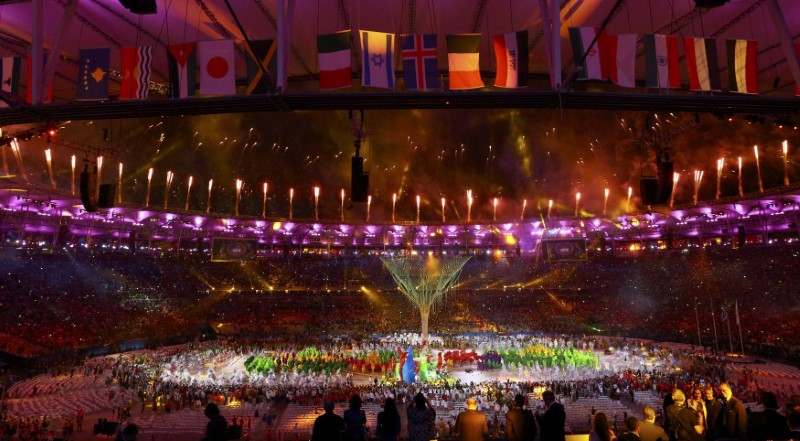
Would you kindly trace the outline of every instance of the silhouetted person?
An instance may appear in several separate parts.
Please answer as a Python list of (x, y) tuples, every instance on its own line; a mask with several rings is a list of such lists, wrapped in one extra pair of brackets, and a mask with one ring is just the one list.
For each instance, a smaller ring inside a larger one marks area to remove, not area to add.
[(619, 436), (616, 441), (640, 441), (640, 421), (635, 417), (631, 416), (625, 419), (625, 424), (627, 431)]
[(204, 441), (225, 441), (227, 438), (227, 431), (228, 425), (226, 419), (222, 416), (218, 407), (215, 403), (208, 403), (204, 411), (205, 416), (209, 418), (209, 421), (206, 427), (206, 431)]
[(540, 441), (565, 441), (565, 434), (564, 427), (566, 419), (566, 414), (563, 405), (555, 401), (555, 394), (549, 390), (542, 393), (542, 398), (545, 405), (545, 411), (542, 415), (538, 410), (535, 415), (540, 428)]
[(723, 405), (721, 401), (715, 397), (713, 387), (709, 385), (704, 390), (705, 395), (704, 397), (707, 415), (706, 422), (706, 437), (708, 441), (716, 440), (722, 415), (722, 411)]
[(435, 434), (434, 422), (435, 420), (435, 412), (432, 408), (427, 398), (421, 393), (417, 393), (407, 409), (407, 418), (409, 441), (428, 441), (434, 438)]
[(704, 441), (705, 437), (702, 434), (704, 428), (701, 423), (701, 417), (696, 411), (685, 406), (686, 398), (683, 392), (679, 389), (675, 389), (671, 395), (673, 403), (666, 408), (665, 413), (665, 423), (664, 428), (672, 441), (676, 441), (678, 432), (682, 430), (686, 432), (689, 440), (696, 441)]
[(722, 412), (722, 421), (719, 430), (719, 437), (737, 438), (741, 440), (747, 440), (747, 417), (745, 408), (741, 401), (737, 398), (733, 396), (732, 390), (729, 384), (722, 382), (719, 388), (724, 400)]
[(326, 400), (323, 406), (324, 414), (316, 418), (313, 427), (311, 441), (340, 441), (345, 428), (345, 423), (343, 418), (333, 413), (334, 407), (334, 401)]
[(640, 426), (639, 436), (642, 441), (668, 441), (669, 437), (663, 428), (655, 423), (656, 416), (655, 411), (651, 406), (643, 406), (643, 412), (644, 420), (639, 422)]
[(477, 400), (474, 398), (468, 398), (466, 401), (466, 410), (458, 414), (454, 429), (454, 433), (462, 441), (482, 441), (484, 434), (488, 434), (488, 426), (485, 414), (477, 410)]
[(395, 402), (392, 398), (386, 398), (384, 405), (384, 410), (378, 413), (377, 418), (377, 423), (376, 432), (380, 441), (396, 441), (399, 435), (401, 428), (401, 420)]
[(365, 412), (361, 409), (363, 402), (359, 394), (354, 394), (349, 401), (349, 407), (346, 411), (345, 409), (343, 417), (345, 422), (345, 437), (351, 441), (362, 441), (366, 438), (365, 431), (366, 421), (367, 423)]
[(506, 422), (505, 433), (509, 441), (533, 441), (537, 434), (537, 429), (533, 413), (529, 410), (524, 408), (524, 396), (518, 393), (514, 399), (514, 403), (515, 407), (506, 414)]
[(752, 440), (783, 440), (791, 438), (786, 417), (777, 412), (778, 405), (776, 396), (772, 392), (761, 391), (761, 401), (765, 409), (763, 412), (752, 412), (749, 417), (748, 434)]
[(138, 433), (138, 425), (131, 423), (126, 425), (124, 429), (117, 434), (116, 441), (136, 441)]

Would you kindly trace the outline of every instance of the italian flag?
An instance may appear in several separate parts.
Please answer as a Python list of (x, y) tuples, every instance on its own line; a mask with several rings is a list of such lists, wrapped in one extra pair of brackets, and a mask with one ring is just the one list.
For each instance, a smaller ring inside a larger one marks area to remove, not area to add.
[(690, 83), (690, 90), (695, 91), (704, 91), (721, 90), (716, 47), (716, 40), (709, 38), (693, 38), (684, 38), (684, 44)]
[(517, 32), (495, 35), (493, 39), (497, 68), (496, 77), (494, 85), (498, 87), (511, 88), (525, 87), (527, 82), (528, 66), (528, 34), (526, 30)]
[(644, 34), (646, 62), (646, 83), (647, 87), (664, 89), (669, 88), (680, 88), (680, 77), (678, 47), (678, 38), (676, 35), (654, 34)]
[(317, 39), (318, 48), (320, 79), (320, 90), (331, 90), (349, 87), (352, 85), (351, 72), (351, 56), (350, 52), (352, 43), (352, 38), (351, 31), (347, 30), (331, 34), (319, 35)]
[(749, 40), (735, 40), (729, 39), (727, 42), (727, 51), (729, 78), (729, 88), (731, 92), (735, 92), (749, 94), (758, 94), (757, 69), (757, 41)]
[(450, 90), (459, 90), (472, 89), (485, 87), (480, 75), (479, 64), (480, 34), (460, 34), (456, 35), (447, 35), (446, 40), (448, 52), (449, 78), (450, 82), (449, 87)]

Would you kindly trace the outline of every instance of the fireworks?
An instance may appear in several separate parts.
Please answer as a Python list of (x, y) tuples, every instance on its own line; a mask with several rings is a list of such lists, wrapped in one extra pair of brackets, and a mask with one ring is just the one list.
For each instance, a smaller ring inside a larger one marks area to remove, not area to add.
[(99, 193), (99, 188), (102, 181), (103, 160), (103, 156), (98, 156), (97, 159), (97, 176), (95, 194)]
[(241, 190), (243, 185), (243, 181), (242, 180), (237, 178), (235, 181), (236, 194), (235, 207), (235, 216), (238, 217), (239, 215), (239, 205), (241, 197)]
[(370, 219), (371, 204), (372, 200), (372, 196), (368, 194), (367, 201), (366, 220), (367, 223), (369, 223)]
[(56, 185), (53, 174), (52, 165), (51, 149), (46, 149), (45, 152), (46, 161), (48, 170), (49, 177), (51, 184), (52, 189), (56, 189)]
[(345, 190), (341, 188), (340, 194), (341, 198), (340, 213), (340, 219), (343, 223), (344, 221), (344, 208), (345, 194)]
[(167, 171), (166, 179), (166, 183), (164, 197), (164, 208), (165, 212), (168, 209), (169, 193), (172, 183), (174, 177), (174, 173), (171, 171)]
[(316, 185), (313, 189), (314, 195), (315, 215), (315, 221), (318, 221), (319, 219), (318, 203), (319, 201), (320, 187)]
[(669, 205), (671, 209), (674, 205), (674, 200), (680, 176), (680, 173), (674, 171), (673, 176), (673, 183), (672, 190), (670, 196)]
[(148, 171), (147, 181), (146, 198), (145, 204), (146, 208), (149, 208), (150, 200), (150, 196), (151, 186), (154, 169), (151, 166)]
[(75, 178), (76, 160), (76, 156), (72, 154), (71, 159), (71, 194), (74, 195), (75, 193)]
[(579, 211), (579, 205), (581, 197), (581, 193), (579, 192), (577, 192), (575, 198), (575, 217), (578, 217)]
[(21, 176), (26, 183), (30, 182), (29, 181), (23, 165), (19, 144), (16, 138), (11, 141), (11, 148), (17, 162)]
[(628, 187), (626, 206), (626, 212), (629, 212), (630, 210), (630, 201), (632, 194), (633, 190), (631, 186)]
[(206, 213), (210, 213), (211, 207), (211, 199), (213, 184), (213, 179), (210, 179), (208, 182), (207, 206)]
[(719, 200), (721, 196), (721, 179), (724, 166), (724, 158), (721, 158), (717, 160), (717, 182), (716, 199)]
[(266, 218), (266, 209), (267, 201), (268, 187), (268, 183), (264, 181), (263, 186), (263, 193), (262, 214), (262, 218)]
[(754, 153), (756, 162), (757, 170), (758, 184), (759, 188), (759, 192), (763, 193), (764, 189), (763, 188), (763, 184), (761, 174), (760, 164), (759, 157), (758, 146), (754, 144)]
[(704, 173), (703, 171), (695, 170), (694, 173), (694, 185), (693, 204), (697, 205), (698, 201), (699, 191)]
[(421, 199), (419, 195), (417, 195), (416, 198), (416, 223), (420, 223), (420, 209)]
[(605, 188), (604, 191), (604, 198), (603, 213), (604, 217), (607, 213), (607, 204), (610, 192), (610, 190), (609, 188)]
[(547, 217), (548, 219), (552, 216), (551, 215), (553, 204), (553, 200), (551, 199), (549, 200), (548, 201), (548, 208)]
[(522, 209), (521, 211), (520, 220), (523, 220), (525, 215), (525, 213), (527, 206), (527, 199), (523, 199)]
[(496, 197), (492, 199), (493, 211), (493, 222), (496, 222), (496, 215), (498, 203), (499, 202), (497, 197)]
[(193, 182), (193, 176), (189, 176), (188, 181), (186, 197), (184, 211), (188, 211), (189, 208), (190, 194)]
[(742, 157), (738, 157), (738, 192), (740, 197), (743, 197), (744, 194), (743, 189), (742, 168)]
[(471, 223), (471, 212), (473, 201), (472, 190), (467, 190), (467, 201), (468, 205), (467, 218), (467, 223)]
[(123, 163), (119, 162), (118, 166), (118, 170), (117, 201), (119, 205), (122, 201), (122, 185), (123, 167)]
[(441, 199), (441, 207), (442, 223), (445, 223), (446, 221), (445, 212), (446, 200), (443, 196)]
[(397, 197), (397, 193), (393, 193), (392, 198), (392, 213), (391, 215), (392, 223), (396, 222), (395, 217), (395, 212)]
[(787, 166), (788, 166), (788, 140), (784, 140), (782, 143), (782, 150), (784, 158), (783, 164), (784, 174), (784, 184), (785, 186), (789, 186), (790, 182), (789, 182)]
[(294, 189), (290, 187), (289, 194), (289, 219), (292, 220), (293, 218), (293, 203)]

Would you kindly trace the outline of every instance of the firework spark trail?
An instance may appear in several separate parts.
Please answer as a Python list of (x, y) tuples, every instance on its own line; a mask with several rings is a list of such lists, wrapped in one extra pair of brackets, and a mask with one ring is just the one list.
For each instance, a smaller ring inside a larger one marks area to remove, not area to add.
[(525, 215), (525, 213), (527, 206), (527, 199), (523, 199), (522, 209), (521, 211), (520, 220), (523, 220)]
[(441, 199), (442, 220), (442, 224), (446, 222), (445, 209), (446, 204), (446, 200), (443, 196)]
[(673, 176), (673, 182), (672, 191), (670, 196), (669, 205), (671, 209), (674, 205), (674, 202), (676, 191), (678, 184), (680, 176), (680, 173), (674, 171)]
[(416, 223), (420, 223), (420, 207), (421, 199), (419, 195), (417, 195), (416, 198), (416, 209), (417, 207), (416, 216)]
[(213, 184), (213, 179), (210, 179), (208, 182), (207, 206), (206, 213), (210, 213), (211, 207), (211, 200)]
[(320, 191), (320, 187), (316, 185), (313, 189), (314, 196), (315, 216), (315, 221), (319, 221), (319, 210), (318, 206)]
[(52, 189), (56, 190), (56, 185), (53, 174), (52, 165), (51, 149), (46, 149), (45, 154), (49, 177)]
[(119, 161), (118, 168), (117, 198), (117, 202), (119, 205), (122, 201), (122, 187), (123, 167), (123, 163)]
[(172, 183), (174, 177), (174, 173), (172, 171), (168, 171), (166, 177), (166, 183), (164, 197), (164, 210), (167, 210), (168, 208), (169, 197), (169, 193)]
[(370, 194), (367, 198), (367, 203), (366, 218), (366, 222), (369, 223), (370, 219), (370, 212), (372, 200), (372, 196)]
[(239, 215), (239, 205), (241, 197), (241, 190), (243, 185), (243, 181), (242, 180), (237, 178), (235, 181), (236, 192), (235, 209), (235, 216), (238, 217)]
[(294, 189), (290, 187), (289, 192), (289, 220), (293, 220), (293, 205)]
[(392, 198), (392, 213), (391, 220), (392, 218), (392, 223), (395, 223), (396, 222), (395, 217), (395, 212), (397, 197), (397, 193), (393, 193)]
[(341, 197), (340, 214), (340, 221), (344, 222), (344, 208), (345, 194), (345, 190), (341, 189), (340, 193)]
[(605, 188), (604, 191), (604, 198), (603, 213), (604, 217), (607, 213), (607, 204), (610, 192), (610, 190), (609, 188)]
[(784, 179), (784, 185), (789, 187), (790, 183), (788, 176), (788, 140), (784, 140), (782, 143), (782, 149), (784, 160), (783, 159)]
[(548, 206), (547, 217), (548, 219), (552, 216), (551, 215), (553, 204), (553, 200), (551, 199), (549, 200), (548, 201)]
[(698, 201), (699, 191), (704, 173), (703, 171), (695, 170), (694, 173), (694, 184), (693, 205), (697, 205)]
[(581, 193), (579, 192), (577, 192), (575, 198), (575, 217), (578, 217), (579, 211), (579, 205), (581, 197)]
[(468, 206), (467, 219), (467, 223), (471, 223), (471, 213), (473, 202), (472, 190), (467, 190), (467, 200)]
[(266, 208), (267, 204), (268, 184), (269, 183), (265, 182), (263, 184), (263, 193), (262, 214), (262, 218), (266, 218), (266, 213), (267, 215)]
[(193, 176), (189, 176), (188, 181), (186, 197), (184, 207), (184, 211), (188, 211), (189, 207), (190, 195), (193, 182)]
[(724, 166), (724, 162), (725, 162), (724, 158), (721, 158), (717, 160), (717, 182), (716, 199), (719, 200), (721, 196), (721, 182), (722, 174)]
[(25, 182), (29, 183), (28, 177), (24, 167), (19, 144), (16, 138), (11, 141), (11, 148), (17, 162), (20, 174)]
[(632, 191), (633, 191), (631, 186), (628, 187), (626, 206), (626, 212), (629, 212), (630, 210), (630, 200), (632, 195)]
[(742, 157), (738, 157), (738, 188), (739, 196), (742, 197), (744, 196), (743, 188), (742, 167)]
[(72, 154), (71, 159), (71, 194), (74, 195), (75, 193), (75, 178), (76, 160), (76, 156)]
[(103, 156), (98, 156), (97, 159), (97, 176), (95, 194), (98, 194), (99, 192), (100, 185), (102, 181), (103, 164), (104, 160)]
[(492, 199), (493, 211), (493, 222), (496, 222), (496, 217), (498, 202), (499, 202), (497, 197), (496, 197)]
[(759, 156), (758, 147), (756, 144), (754, 147), (754, 153), (756, 161), (757, 168), (757, 172), (759, 191), (761, 194), (764, 191), (761, 173)]
[(148, 169), (147, 183), (146, 196), (146, 200), (145, 202), (146, 208), (149, 208), (150, 200), (151, 185), (152, 181), (153, 173), (154, 169), (152, 167)]

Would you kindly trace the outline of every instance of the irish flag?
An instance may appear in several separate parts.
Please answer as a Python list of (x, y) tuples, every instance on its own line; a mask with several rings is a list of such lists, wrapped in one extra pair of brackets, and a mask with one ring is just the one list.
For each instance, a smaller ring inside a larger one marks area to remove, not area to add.
[(495, 35), (493, 39), (497, 68), (496, 76), (494, 85), (497, 87), (514, 88), (524, 87), (527, 85), (528, 65), (528, 34), (526, 29), (524, 31)]
[(716, 40), (709, 38), (693, 38), (684, 38), (684, 44), (690, 83), (690, 90), (695, 91), (704, 91), (721, 90), (716, 45)]
[(479, 64), (480, 34), (460, 34), (456, 35), (446, 35), (446, 41), (448, 52), (449, 78), (450, 82), (449, 87), (450, 90), (459, 90), (472, 89), (485, 87), (480, 75)]
[(757, 69), (757, 42), (752, 40), (735, 40), (729, 39), (727, 42), (727, 50), (729, 81), (729, 88), (731, 92), (754, 94), (758, 94)]
[(320, 75), (320, 90), (331, 90), (349, 87), (352, 85), (351, 74), (351, 56), (350, 52), (352, 41), (351, 31), (347, 30), (331, 34), (319, 35), (317, 40), (318, 46), (319, 65)]
[(680, 77), (678, 47), (678, 38), (676, 35), (654, 34), (644, 34), (646, 62), (646, 86), (652, 88), (680, 88)]

